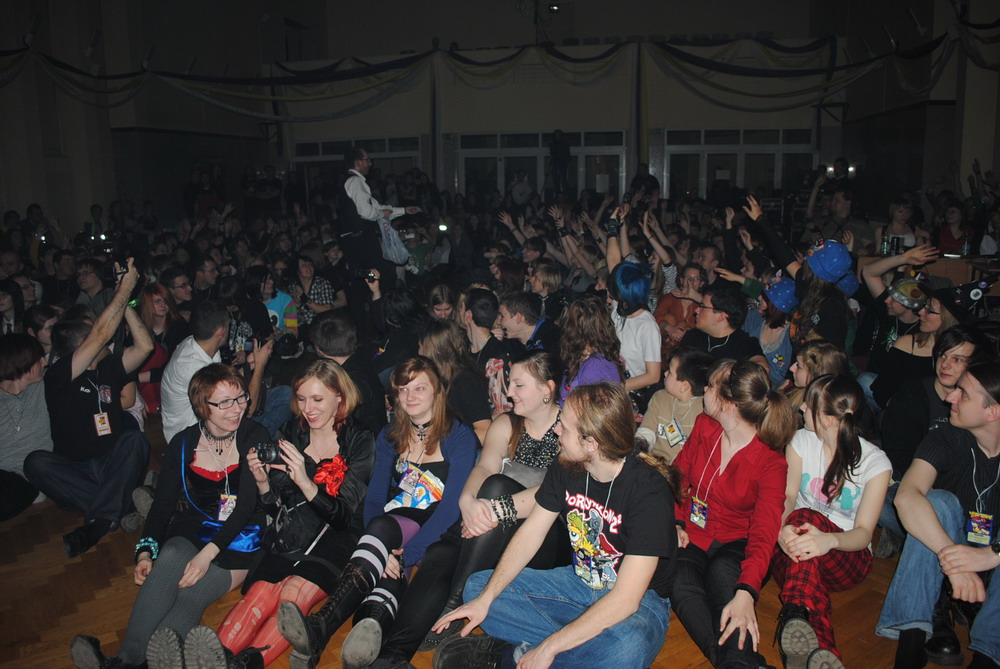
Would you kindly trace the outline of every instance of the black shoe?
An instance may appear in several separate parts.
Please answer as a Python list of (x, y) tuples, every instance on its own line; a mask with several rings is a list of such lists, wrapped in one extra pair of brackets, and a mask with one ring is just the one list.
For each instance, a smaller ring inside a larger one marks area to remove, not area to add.
[(117, 658), (107, 658), (102, 653), (99, 640), (94, 637), (85, 635), (78, 635), (71, 641), (71, 659), (78, 669), (105, 669), (116, 666)]
[(952, 614), (951, 598), (943, 592), (936, 605), (932, 619), (932, 634), (925, 644), (924, 648), (928, 659), (933, 663), (946, 666), (963, 666), (964, 660), (960, 643), (954, 629), (954, 622)]
[[(433, 650), (442, 644), (445, 640), (461, 630), (465, 623), (461, 618), (452, 622), (441, 633), (437, 633), (432, 629), (428, 632), (418, 648), (418, 652)], [(450, 596), (438, 619), (443, 617), (463, 604), (462, 591), (457, 591)]]
[(972, 660), (967, 669), (995, 669), (1000, 668), (1000, 664), (994, 661), (989, 657), (978, 652), (974, 652)]
[(433, 658), (432, 669), (500, 669), (505, 654), (513, 650), (514, 646), (509, 643), (484, 634), (464, 636), (454, 636), (443, 642), (437, 650)]
[(820, 648), (810, 652), (807, 661), (807, 669), (844, 669), (844, 665), (834, 652), (828, 649)]
[(226, 651), (214, 630), (204, 626), (198, 626), (190, 631), (184, 641), (183, 656), (186, 669), (228, 669), (229, 665)]
[(806, 669), (808, 660), (811, 653), (819, 648), (818, 638), (808, 621), (808, 611), (804, 606), (796, 604), (785, 604), (779, 614), (776, 635), (778, 639), (780, 652), (785, 669)]
[(147, 648), (146, 657), (149, 669), (184, 669), (185, 663), (180, 636), (174, 630), (167, 628), (162, 628), (155, 631), (150, 638)]
[(305, 616), (293, 602), (282, 602), (278, 611), (278, 626), (281, 633), (294, 649), (289, 659), (290, 669), (314, 669), (318, 662), (331, 636), (358, 607), (373, 587), (364, 574), (354, 563), (348, 563), (323, 607), (316, 614)]
[(113, 530), (116, 524), (103, 520), (96, 520), (83, 525), (63, 536), (63, 543), (64, 551), (69, 558), (74, 558), (84, 553), (97, 544), (104, 535)]
[(898, 535), (883, 527), (880, 532), (878, 543), (873, 552), (873, 556), (877, 558), (887, 559), (899, 554), (902, 549), (904, 539)]

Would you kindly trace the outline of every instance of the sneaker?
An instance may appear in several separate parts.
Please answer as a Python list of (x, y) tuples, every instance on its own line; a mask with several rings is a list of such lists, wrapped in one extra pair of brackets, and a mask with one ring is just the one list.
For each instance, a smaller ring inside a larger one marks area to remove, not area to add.
[(433, 657), (433, 669), (499, 669), (503, 660), (505, 653), (509, 653), (515, 648), (512, 644), (485, 634), (464, 636), (453, 636), (442, 643)]
[(779, 648), (785, 669), (807, 669), (807, 664), (810, 653), (819, 648), (818, 638), (808, 622), (808, 612), (805, 607), (795, 604), (785, 604), (779, 613), (777, 634), (779, 639)]
[(71, 642), (71, 658), (73, 662), (78, 669), (101, 669), (106, 663), (107, 659), (102, 653), (99, 640), (94, 637), (85, 635), (76, 635)]
[(120, 522), (120, 528), (125, 532), (131, 534), (139, 530), (143, 526), (144, 518), (136, 510), (125, 515)]
[(903, 543), (903, 538), (885, 528), (881, 528), (879, 540), (873, 552), (873, 556), (877, 558), (884, 559), (892, 558), (901, 552)]
[(141, 517), (144, 522), (148, 515), (153, 502), (155, 490), (151, 485), (144, 485), (135, 489), (132, 494), (132, 498), (136, 511)]
[(376, 659), (381, 649), (383, 637), (382, 627), (375, 618), (366, 617), (353, 626), (343, 643), (341, 652), (343, 669), (365, 669)]
[(113, 529), (114, 524), (104, 520), (97, 520), (83, 525), (63, 536), (63, 547), (67, 557), (74, 558), (86, 552), (96, 545), (103, 536)]
[[(183, 657), (185, 669), (228, 669), (228, 662), (225, 649), (214, 630), (204, 626), (198, 626), (191, 630), (184, 641)], [(154, 669), (151, 664), (150, 669)]]
[(810, 653), (807, 659), (807, 669), (844, 669), (844, 665), (834, 652), (828, 649), (822, 648), (818, 648)]
[(184, 669), (184, 660), (181, 645), (181, 639), (177, 632), (168, 628), (162, 628), (155, 631), (151, 637), (147, 647), (146, 656), (149, 669)]

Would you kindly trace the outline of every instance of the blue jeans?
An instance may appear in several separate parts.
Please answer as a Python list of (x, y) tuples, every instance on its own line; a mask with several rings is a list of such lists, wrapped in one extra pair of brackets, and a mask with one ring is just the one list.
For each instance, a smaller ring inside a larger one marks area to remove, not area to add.
[(894, 505), (894, 501), (899, 485), (899, 481), (894, 481), (889, 485), (879, 518), (878, 525), (883, 528), (883, 532), (887, 530), (901, 538), (906, 536), (906, 532), (901, 525)]
[(865, 397), (872, 410), (877, 413), (882, 410), (874, 398), (871, 386), (878, 375), (873, 372), (864, 372), (858, 376), (856, 380), (861, 387)]
[[(609, 591), (592, 589), (576, 576), (572, 565), (549, 570), (524, 569), (493, 603), (482, 627), (489, 635), (519, 645), (514, 654), (515, 661), (550, 635), (569, 624)], [(634, 614), (581, 645), (557, 655), (551, 667), (590, 667), (613, 663), (617, 666), (640, 669), (650, 666), (664, 643), (669, 623), (669, 600), (661, 597), (653, 590), (647, 590)], [(478, 596), (493, 572), (488, 570), (475, 573), (467, 580), (463, 598), (468, 602)]]
[(272, 438), (276, 435), (279, 428), (292, 418), (293, 414), (290, 406), (292, 391), (291, 386), (279, 386), (267, 389), (264, 412), (253, 420), (264, 426), (268, 431)]
[[(898, 640), (900, 631), (908, 629), (923, 629), (928, 635), (932, 634), (932, 615), (941, 591), (943, 577), (936, 554), (912, 536), (908, 535), (894, 576), (886, 597), (876, 629), (877, 635)], [(1000, 636), (995, 631), (1000, 628), (1000, 580), (995, 573), (986, 591), (986, 598), (970, 629), (970, 650), (987, 655), (995, 662), (1000, 662)], [(943, 490), (931, 490), (927, 495), (943, 528), (955, 543), (964, 545), (966, 513), (954, 494)]]

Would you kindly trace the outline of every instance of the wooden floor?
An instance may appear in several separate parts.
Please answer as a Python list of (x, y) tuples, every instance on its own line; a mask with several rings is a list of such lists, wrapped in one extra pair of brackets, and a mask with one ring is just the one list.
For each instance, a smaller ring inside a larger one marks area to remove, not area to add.
[[(72, 669), (68, 648), (73, 635), (86, 632), (101, 639), (106, 652), (113, 653), (123, 638), (136, 589), (132, 581), (132, 556), (137, 536), (115, 531), (85, 555), (71, 560), (63, 555), (60, 536), (79, 525), (80, 515), (62, 511), (50, 502), (43, 502), (13, 520), (0, 524), (0, 581), (3, 585), (0, 606), (0, 667), (21, 668)], [(834, 595), (834, 619), (838, 642), (848, 668), (891, 667), (895, 644), (874, 635), (874, 627), (897, 560), (876, 560), (873, 572), (860, 588)], [(711, 667), (674, 617), (666, 641), (653, 667), (657, 669), (707, 668)], [(761, 651), (773, 665), (781, 667), (777, 648), (771, 646), (779, 604), (773, 581), (764, 588), (758, 610), (762, 638)], [(208, 609), (202, 622), (216, 628), (239, 596), (234, 591)], [(320, 668), (340, 667), (339, 647), (346, 632), (346, 625), (329, 645)], [(420, 653), (412, 662), (420, 669), (430, 669), (432, 653)], [(162, 437), (154, 438), (154, 451), (162, 451)], [(287, 667), (287, 658), (281, 658), (272, 667)], [(968, 639), (961, 630), (963, 643)]]

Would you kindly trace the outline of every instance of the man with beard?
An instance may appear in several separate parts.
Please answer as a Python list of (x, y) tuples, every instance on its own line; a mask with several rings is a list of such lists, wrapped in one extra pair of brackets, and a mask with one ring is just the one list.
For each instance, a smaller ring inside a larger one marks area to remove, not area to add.
[[(648, 667), (662, 647), (669, 621), (669, 594), (675, 570), (676, 534), (661, 529), (674, 526), (672, 483), (664, 478), (674, 472), (664, 461), (635, 453), (633, 410), (627, 394), (620, 385), (605, 383), (578, 387), (567, 398), (557, 430), (561, 452), (559, 460), (551, 465), (536, 495), (536, 505), (506, 549), (496, 569), (471, 575), (463, 592), (466, 604), (443, 617), (435, 626), (440, 633), (452, 620), (470, 619), (460, 634), (440, 645), (434, 664), (439, 669), (521, 662), (533, 666), (596, 666), (611, 662), (628, 667)], [(566, 524), (573, 551), (572, 565), (549, 570), (524, 568), (560, 514)], [(503, 518), (515, 511), (498, 507), (496, 514)], [(480, 623), (487, 634), (468, 636)]]

